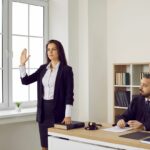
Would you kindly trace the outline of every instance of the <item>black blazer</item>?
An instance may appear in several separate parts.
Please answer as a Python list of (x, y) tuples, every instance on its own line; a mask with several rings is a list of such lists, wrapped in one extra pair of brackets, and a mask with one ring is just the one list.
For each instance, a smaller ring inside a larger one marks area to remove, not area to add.
[(122, 119), (126, 120), (124, 121), (126, 122), (130, 120), (136, 120), (142, 123), (143, 123), (144, 127), (145, 125), (146, 130), (150, 130), (150, 112), (147, 108), (145, 101), (145, 97), (141, 96), (137, 96), (135, 97), (134, 97), (131, 103), (128, 108), (119, 118), (119, 120)]
[[(65, 110), (66, 104), (74, 105), (73, 104), (73, 100), (74, 102), (73, 95), (74, 95), (73, 90), (74, 86), (73, 79), (73, 75), (72, 68), (69, 66), (63, 66), (60, 62), (60, 64), (56, 78), (54, 93), (55, 107), (54, 113), (55, 117), (55, 122), (61, 122), (65, 116)], [(46, 68), (48, 64), (43, 64), (45, 65), (41, 65), (37, 71), (29, 76), (27, 75), (23, 78), (21, 78), (22, 84), (27, 85), (29, 84), (37, 81), (37, 99), (38, 97), (37, 106), (37, 114), (36, 119), (38, 122), (42, 122), (43, 120), (42, 116), (43, 108), (43, 102), (44, 88), (42, 83), (42, 79), (47, 70)]]

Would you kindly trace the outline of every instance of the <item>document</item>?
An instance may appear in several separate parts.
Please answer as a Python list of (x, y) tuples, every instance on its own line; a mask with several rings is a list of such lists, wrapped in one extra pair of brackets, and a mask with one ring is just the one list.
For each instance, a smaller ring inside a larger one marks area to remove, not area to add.
[(115, 127), (106, 128), (101, 130), (112, 132), (122, 132), (130, 130), (132, 130), (132, 128), (130, 127), (121, 128), (117, 126), (113, 126)]

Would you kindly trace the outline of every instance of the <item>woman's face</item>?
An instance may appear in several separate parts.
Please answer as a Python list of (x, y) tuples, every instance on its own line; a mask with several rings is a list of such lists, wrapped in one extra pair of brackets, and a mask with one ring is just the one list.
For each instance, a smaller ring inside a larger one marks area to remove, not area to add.
[(49, 59), (52, 61), (59, 61), (59, 58), (57, 46), (53, 43), (49, 43), (51, 44), (48, 44), (47, 54)]

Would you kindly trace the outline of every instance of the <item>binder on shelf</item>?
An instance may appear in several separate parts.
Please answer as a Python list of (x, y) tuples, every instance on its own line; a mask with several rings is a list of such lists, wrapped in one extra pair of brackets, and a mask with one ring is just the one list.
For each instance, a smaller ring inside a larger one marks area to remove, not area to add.
[(124, 107), (128, 107), (130, 103), (130, 91), (116, 91), (115, 94), (115, 105), (117, 106)]
[(129, 73), (125, 73), (125, 85), (130, 85), (130, 74)]

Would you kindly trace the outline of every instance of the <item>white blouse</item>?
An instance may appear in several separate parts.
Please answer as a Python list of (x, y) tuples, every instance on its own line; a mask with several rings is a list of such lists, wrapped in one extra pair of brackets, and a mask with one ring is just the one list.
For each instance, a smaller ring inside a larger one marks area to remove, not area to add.
[(54, 93), (56, 78), (60, 63), (56, 63), (58, 64), (53, 69), (53, 71), (51, 67), (50, 69), (50, 63), (47, 67), (46, 66), (47, 70), (42, 80), (42, 81), (44, 88), (44, 98), (43, 96), (44, 100), (50, 100), (54, 99)]

